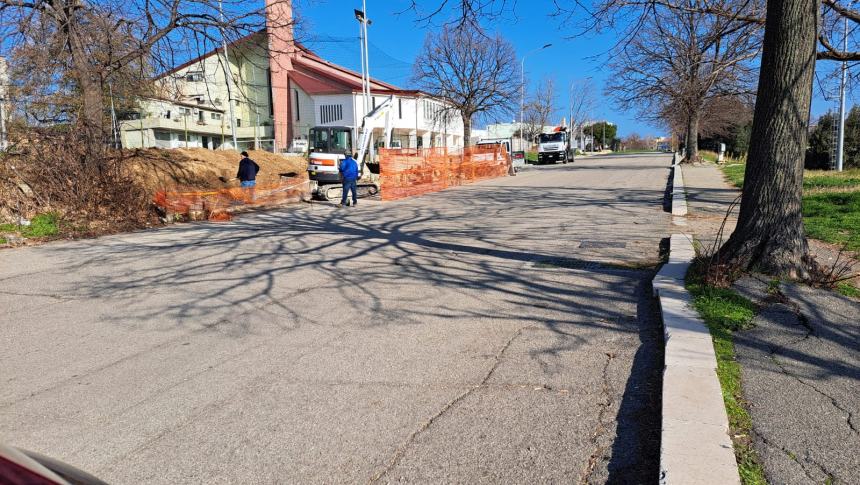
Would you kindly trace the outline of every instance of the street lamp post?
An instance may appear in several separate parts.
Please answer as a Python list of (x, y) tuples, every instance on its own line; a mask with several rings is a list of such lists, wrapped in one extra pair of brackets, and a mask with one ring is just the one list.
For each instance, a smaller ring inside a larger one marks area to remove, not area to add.
[(363, 10), (354, 10), (355, 18), (360, 22), (360, 50), (362, 73), (362, 83), (363, 105), (365, 114), (369, 111), (371, 106), (369, 98), (370, 94), (370, 85), (369, 64), (367, 28), (372, 22), (366, 15), (366, 2), (363, 0), (362, 5)]
[(522, 146), (524, 140), (522, 131), (523, 131), (524, 102), (524, 62), (527, 56), (538, 51), (545, 49), (553, 45), (549, 43), (539, 48), (534, 49), (530, 51), (523, 56), (521, 60), (521, 94), (520, 117), (519, 130), (521, 142), (520, 148), (524, 148)]

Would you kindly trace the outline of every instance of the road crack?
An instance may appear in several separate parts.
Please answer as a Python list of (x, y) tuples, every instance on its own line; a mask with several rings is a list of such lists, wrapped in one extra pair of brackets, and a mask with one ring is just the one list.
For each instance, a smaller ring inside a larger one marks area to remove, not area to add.
[(407, 450), (420, 434), (424, 432), (457, 404), (479, 389), (485, 386), (500, 364), (502, 357), (516, 338), (520, 336), (527, 327), (520, 327), (511, 336), (501, 348), (494, 355), (494, 360), (492, 365), (481, 380), (481, 381), (469, 388), (450, 401), (414, 431), (409, 436), (403, 444), (395, 452), (386, 466), (372, 477), (368, 483), (373, 483), (377, 482), (387, 475), (399, 462), (405, 454)]
[(803, 385), (811, 389), (823, 397), (829, 400), (834, 407), (846, 415), (846, 423), (854, 434), (860, 435), (860, 432), (853, 422), (853, 413), (849, 410), (845, 408), (839, 403), (837, 399), (823, 391), (813, 384), (802, 379), (789, 371), (784, 366), (777, 358), (777, 349), (772, 349), (772, 350), (769, 356), (773, 362), (780, 370), (785, 375), (792, 378), (802, 385)]
[(603, 401), (597, 404), (600, 408), (598, 415), (597, 425), (592, 433), (590, 437), (590, 441), (594, 446), (594, 450), (590, 456), (581, 474), (579, 481), (580, 484), (586, 484), (594, 470), (600, 457), (601, 457), (606, 449), (606, 447), (598, 442), (600, 437), (605, 433), (607, 426), (613, 421), (606, 421), (605, 417), (614, 402), (612, 397), (614, 394), (608, 376), (608, 371), (611, 363), (615, 357), (615, 353), (607, 352), (605, 354), (607, 358), (602, 371), (602, 393)]
[(808, 451), (804, 456), (802, 461), (798, 458), (797, 454), (767, 438), (759, 431), (753, 428), (754, 435), (764, 444), (783, 453), (788, 458), (798, 464), (803, 472), (812, 482), (817, 483), (821, 482), (821, 478), (814, 477), (806, 465), (811, 465), (818, 469), (818, 471), (826, 477), (831, 479), (835, 476), (825, 467), (810, 457)]

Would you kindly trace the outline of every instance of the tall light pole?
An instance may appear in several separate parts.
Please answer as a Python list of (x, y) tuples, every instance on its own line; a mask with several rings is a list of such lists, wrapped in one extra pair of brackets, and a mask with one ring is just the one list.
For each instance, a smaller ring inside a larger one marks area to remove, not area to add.
[[(838, 135), (837, 152), (836, 171), (843, 171), (844, 149), (845, 108), (845, 97), (847, 69), (847, 63), (843, 60), (841, 68), (840, 101)], [(848, 28), (848, 20), (845, 16), (844, 24), (843, 52), (847, 52)]]
[(362, 1), (363, 10), (354, 10), (355, 19), (360, 22), (360, 52), (362, 73), (362, 83), (363, 105), (365, 114), (370, 111), (371, 107), (370, 98), (370, 82), (369, 65), (368, 42), (368, 33), (367, 26), (373, 24), (366, 14), (366, 1)]
[[(361, 119), (372, 109), (372, 104), (370, 100), (371, 93), (369, 67), (368, 38), (368, 32), (367, 27), (373, 22), (367, 17), (366, 10), (366, 0), (362, 0), (362, 10), (354, 10), (355, 17), (360, 23), (360, 48), (362, 71), (362, 82), (363, 104), (364, 113), (362, 114)], [(373, 138), (371, 135), (369, 155), (371, 160), (375, 157), (375, 147), (373, 142)], [(360, 140), (356, 137), (356, 141)], [(360, 159), (359, 163), (363, 163)]]
[(524, 81), (524, 62), (527, 56), (538, 51), (545, 49), (553, 45), (549, 43), (539, 48), (534, 49), (530, 51), (523, 56), (521, 60), (521, 96), (520, 117), (519, 130), (521, 142), (520, 148), (522, 148), (523, 140), (523, 132), (524, 100), (524, 90), (525, 86)]

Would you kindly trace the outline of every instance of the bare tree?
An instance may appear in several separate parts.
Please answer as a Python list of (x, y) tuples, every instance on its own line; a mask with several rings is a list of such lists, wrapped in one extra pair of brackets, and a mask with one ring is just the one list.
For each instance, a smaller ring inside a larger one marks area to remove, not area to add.
[[(270, 34), (279, 35), (280, 27), (292, 24), (290, 0), (268, 0), (265, 8), (249, 9), (239, 0), (105, 0), (97, 2), (74, 0), (31, 1), (0, 0), (0, 33), (5, 44), (11, 46), (13, 71), (22, 74), (13, 78), (18, 95), (29, 98), (30, 104), (46, 122), (73, 123), (87, 148), (83, 162), (97, 168), (103, 159), (104, 139), (106, 133), (108, 96), (116, 85), (120, 99), (131, 99), (148, 93), (154, 75), (194, 56), (202, 44), (208, 49), (258, 31), (268, 25)], [(273, 14), (267, 17), (266, 8)]]
[(569, 87), (568, 114), (571, 133), (575, 133), (577, 127), (584, 126), (591, 116), (597, 105), (597, 102), (594, 95), (595, 89), (590, 79), (581, 79), (573, 82)]
[[(669, 8), (676, 12), (696, 12), (743, 23), (764, 25), (764, 34), (752, 131), (739, 217), (736, 229), (717, 255), (720, 263), (737, 270), (755, 269), (769, 274), (799, 278), (809, 277), (816, 266), (809, 256), (801, 211), (803, 171), (816, 60), (860, 61), (857, 38), (860, 29), (851, 29), (850, 47), (839, 44), (845, 20), (854, 26), (860, 24), (860, 12), (848, 0), (767, 0), (766, 7), (753, 0), (699, 3), (688, 0), (607, 0), (591, 10), (587, 27), (595, 28), (622, 24), (632, 26), (622, 37), (622, 42), (634, 38), (641, 23), (655, 8)], [(576, 0), (558, 1), (561, 10), (580, 8), (582, 4)], [(460, 0), (459, 3), (480, 4), (477, 0)]]
[(703, 133), (701, 124), (705, 107), (719, 99), (742, 96), (751, 97), (755, 71), (752, 62), (759, 54), (761, 29), (755, 24), (699, 12), (706, 5), (722, 8), (734, 0), (707, 1), (703, 0), (688, 0), (691, 9), (681, 11), (657, 5), (644, 15), (636, 33), (628, 42), (618, 46), (615, 59), (611, 65), (612, 75), (606, 92), (617, 100), (623, 109), (636, 109), (643, 118), (657, 120), (663, 118), (667, 111), (673, 115), (673, 125), (679, 116), (683, 118), (686, 160), (693, 161), (698, 160), (698, 136)]
[[(767, 0), (766, 8), (748, 9), (751, 2), (739, 0), (714, 9), (710, 4), (693, 6), (692, 10), (714, 16), (764, 26), (758, 85), (748, 159), (738, 222), (734, 232), (716, 256), (721, 264), (737, 270), (755, 269), (769, 274), (808, 279), (818, 267), (809, 255), (801, 211), (804, 161), (806, 147), (815, 68), (817, 59), (844, 61), (860, 60), (860, 50), (856, 50), (858, 29), (849, 30), (851, 48), (837, 47), (842, 37), (844, 22), (860, 25), (860, 10), (853, 9), (850, 2), (837, 0)], [(691, 10), (690, 3), (673, 0), (654, 0), (629, 2), (610, 0), (618, 8), (623, 3), (645, 11), (657, 4), (682, 12)]]
[[(747, 124), (752, 120), (753, 108), (753, 102), (742, 97), (734, 96), (724, 96), (707, 99), (702, 106), (698, 130), (700, 137), (722, 137), (729, 136), (736, 127)], [(684, 133), (688, 124), (689, 115), (683, 105), (671, 103), (662, 107), (659, 116), (672, 133)]]
[(623, 150), (653, 150), (656, 145), (655, 140), (649, 136), (643, 137), (636, 133), (632, 133), (621, 140), (621, 145)]
[(543, 127), (550, 124), (554, 116), (558, 111), (554, 81), (550, 78), (544, 78), (536, 87), (530, 98), (525, 105), (524, 110), (524, 125), (521, 129), (524, 138), (533, 142), (538, 135), (543, 132)]
[(414, 79), (419, 88), (439, 98), (447, 100), (451, 105), (450, 109), (458, 111), (463, 120), (464, 132), (464, 145), (469, 146), (472, 123), (477, 115), (487, 116), (511, 113), (511, 99), (515, 99), (519, 89), (519, 80), (517, 75), (516, 56), (512, 45), (500, 36), (491, 37), (475, 28), (461, 28), (444, 26), (438, 33), (430, 32), (426, 38), (424, 47), (416, 59), (414, 67)]

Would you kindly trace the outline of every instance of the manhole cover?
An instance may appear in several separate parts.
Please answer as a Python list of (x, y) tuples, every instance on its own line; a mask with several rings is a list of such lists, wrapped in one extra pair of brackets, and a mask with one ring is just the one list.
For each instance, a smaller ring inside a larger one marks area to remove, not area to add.
[(604, 248), (626, 248), (626, 243), (622, 242), (604, 241), (581, 241), (579, 248), (589, 249)]

